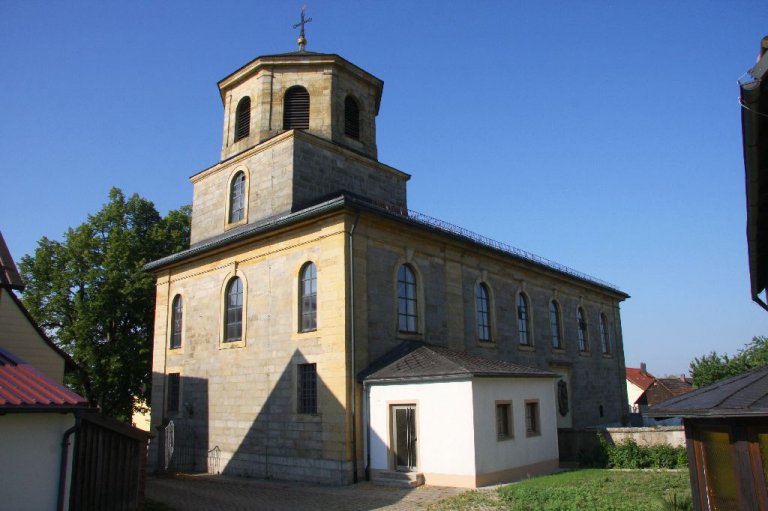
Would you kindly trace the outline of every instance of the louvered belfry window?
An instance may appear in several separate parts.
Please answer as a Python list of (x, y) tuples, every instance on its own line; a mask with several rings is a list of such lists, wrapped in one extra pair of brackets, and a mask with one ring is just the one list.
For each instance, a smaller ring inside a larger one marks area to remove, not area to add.
[(246, 96), (240, 100), (237, 106), (236, 112), (235, 141), (237, 141), (248, 136), (249, 135), (250, 121), (250, 104), (251, 106), (250, 98)]
[(345, 135), (354, 139), (359, 139), (359, 108), (356, 100), (351, 96), (347, 96), (345, 100), (345, 128), (344, 126)]
[(309, 129), (309, 122), (310, 98), (306, 89), (300, 86), (293, 86), (286, 91), (284, 99), (284, 129)]

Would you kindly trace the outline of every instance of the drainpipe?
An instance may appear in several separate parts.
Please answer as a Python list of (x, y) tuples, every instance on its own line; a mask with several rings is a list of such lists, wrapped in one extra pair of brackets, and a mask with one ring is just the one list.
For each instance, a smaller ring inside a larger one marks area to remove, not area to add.
[(62, 449), (60, 471), (57, 511), (64, 511), (65, 507), (66, 484), (68, 469), (67, 471), (69, 450), (70, 442), (68, 438), (80, 428), (81, 422), (81, 411), (77, 409), (74, 413), (75, 417), (75, 424), (70, 428), (64, 432), (62, 440)]
[(355, 319), (354, 296), (354, 262), (353, 235), (359, 221), (360, 215), (359, 209), (349, 232), (350, 290), (350, 347), (351, 369), (351, 411), (352, 427), (351, 425), (353, 460), (352, 458), (353, 472), (353, 483), (358, 483), (357, 464), (356, 422), (356, 375), (355, 352)]
[(370, 425), (369, 423), (370, 397), (369, 393), (370, 389), (369, 385), (365, 382), (363, 382), (363, 411), (364, 429), (366, 437), (364, 447), (364, 454), (366, 463), (365, 470), (365, 480), (370, 482)]

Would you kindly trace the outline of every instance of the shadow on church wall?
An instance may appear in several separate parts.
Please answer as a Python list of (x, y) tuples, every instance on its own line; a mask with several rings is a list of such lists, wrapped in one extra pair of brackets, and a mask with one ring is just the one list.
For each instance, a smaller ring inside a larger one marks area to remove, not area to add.
[[(181, 400), (179, 413), (167, 414), (164, 425), (173, 420), (174, 440), (168, 466), (170, 472), (202, 472), (250, 478), (313, 482), (334, 485), (344, 485), (353, 483), (353, 463), (348, 454), (346, 411), (322, 378), (322, 358), (317, 361), (320, 367), (316, 381), (317, 399), (317, 414), (297, 414), (297, 365), (316, 362), (305, 357), (300, 350), (295, 350), (289, 361), (278, 374), (268, 376), (260, 367), (260, 376), (269, 382), (267, 397), (259, 407), (258, 383), (254, 383), (254, 393), (244, 392), (232, 397), (240, 400), (240, 405), (227, 404), (224, 409), (247, 408), (250, 399), (257, 413), (245, 421), (245, 411), (222, 416), (210, 414), (212, 396), (227, 396), (227, 389), (212, 389), (207, 379), (187, 376), (181, 376)], [(408, 492), (398, 491), (384, 497), (380, 493), (367, 505), (364, 498), (357, 509), (376, 509), (382, 506), (382, 498), (392, 503), (399, 501)], [(157, 440), (158, 462), (162, 464), (168, 441), (159, 433)], [(372, 434), (370, 441), (373, 448), (385, 446), (385, 441)], [(364, 474), (365, 460), (360, 459), (357, 473)], [(362, 413), (362, 403), (358, 403), (358, 413)], [(365, 435), (358, 435), (365, 443)], [(265, 359), (263, 368), (270, 364)]]

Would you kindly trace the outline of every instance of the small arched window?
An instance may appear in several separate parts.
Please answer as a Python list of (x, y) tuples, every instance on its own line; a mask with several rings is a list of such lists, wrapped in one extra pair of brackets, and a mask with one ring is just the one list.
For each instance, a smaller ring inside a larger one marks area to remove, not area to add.
[(300, 299), (299, 303), (300, 313), (300, 331), (303, 332), (316, 330), (317, 326), (317, 276), (315, 264), (310, 262), (304, 265), (300, 272)]
[(517, 298), (517, 314), (518, 318), (519, 340), (520, 345), (530, 346), (532, 343), (530, 327), (530, 312), (528, 300), (524, 293), (518, 293)]
[(600, 327), (601, 345), (602, 353), (606, 354), (610, 354), (610, 342), (609, 333), (607, 325), (607, 319), (605, 314), (600, 313)]
[(406, 264), (402, 264), (398, 272), (398, 331), (412, 333), (417, 332), (418, 324), (417, 293), (417, 286), (415, 276), (411, 267)]
[(549, 305), (549, 311), (550, 327), (552, 343), (552, 347), (556, 349), (562, 349), (561, 327), (560, 322), (560, 312), (558, 304), (553, 299)]
[(577, 310), (577, 319), (578, 333), (579, 351), (588, 351), (589, 348), (588, 341), (587, 325), (583, 309), (580, 306)]
[(245, 215), (245, 176), (244, 172), (240, 171), (233, 178), (230, 185), (229, 212), (229, 223), (234, 223), (243, 219)]
[(182, 343), (182, 339), (183, 303), (181, 295), (177, 295), (173, 298), (171, 313), (171, 325), (170, 348), (173, 349), (181, 347)]
[(229, 282), (226, 289), (225, 326), (225, 342), (241, 341), (242, 337), (243, 298), (243, 290), (242, 281), (237, 277), (233, 277)]
[(356, 140), (359, 139), (359, 123), (360, 125), (359, 107), (357, 101), (351, 96), (347, 96), (345, 100), (345, 122), (344, 129), (345, 135)]
[(484, 342), (492, 342), (491, 334), (490, 315), (490, 307), (489, 292), (486, 283), (479, 283), (476, 288), (476, 305), (477, 327), (477, 332), (478, 340)]
[(234, 141), (237, 141), (248, 136), (250, 129), (250, 112), (251, 104), (250, 97), (246, 96), (241, 99), (238, 104), (236, 110), (235, 135)]
[(284, 98), (284, 118), (283, 129), (309, 129), (310, 98), (309, 94), (305, 88), (300, 86), (293, 86), (286, 91)]

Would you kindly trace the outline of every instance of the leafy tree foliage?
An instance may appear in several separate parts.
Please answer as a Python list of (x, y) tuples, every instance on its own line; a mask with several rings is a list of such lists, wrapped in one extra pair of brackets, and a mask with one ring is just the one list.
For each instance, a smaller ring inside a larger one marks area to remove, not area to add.
[(163, 219), (151, 202), (135, 194), (127, 199), (121, 190), (114, 188), (109, 192), (109, 200), (100, 211), (78, 227), (68, 229), (63, 242), (42, 238), (33, 256), (23, 256), (19, 265), (26, 287), (22, 298), (25, 305), (47, 334), (71, 355), (83, 371), (68, 375), (68, 383), (101, 408), (105, 414), (127, 422), (136, 405), (136, 397), (149, 401), (151, 378), (151, 361), (155, 287), (154, 275), (141, 270), (146, 263), (188, 247), (191, 208), (187, 206), (170, 212)]
[(755, 368), (768, 365), (768, 337), (757, 336), (734, 356), (730, 357), (726, 354), (720, 355), (714, 352), (695, 359), (690, 365), (690, 370), (693, 381), (694, 387), (702, 387), (723, 379), (741, 374)]

